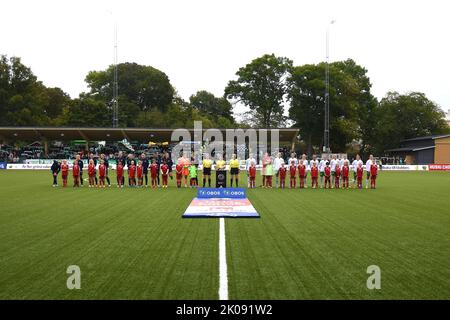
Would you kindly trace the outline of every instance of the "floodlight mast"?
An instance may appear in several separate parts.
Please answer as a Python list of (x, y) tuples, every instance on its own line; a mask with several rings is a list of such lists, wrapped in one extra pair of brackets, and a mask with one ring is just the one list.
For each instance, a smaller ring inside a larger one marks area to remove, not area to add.
[(113, 128), (117, 128), (118, 126), (118, 111), (119, 107), (118, 102), (118, 65), (117, 44), (117, 24), (115, 24), (114, 27), (114, 69), (113, 90), (113, 96), (112, 107), (113, 115), (112, 124)]
[(325, 76), (325, 89), (324, 104), (325, 102), (324, 109), (324, 138), (323, 153), (331, 153), (330, 144), (330, 127), (329, 129), (330, 121), (329, 88), (330, 84), (329, 83), (329, 33), (330, 25), (334, 24), (336, 20), (332, 20), (327, 26), (326, 33), (326, 53)]

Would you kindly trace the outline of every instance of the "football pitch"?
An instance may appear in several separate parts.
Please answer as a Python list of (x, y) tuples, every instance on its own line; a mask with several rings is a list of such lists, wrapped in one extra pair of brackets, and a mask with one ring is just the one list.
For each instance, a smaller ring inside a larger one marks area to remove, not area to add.
[[(261, 219), (225, 219), (229, 299), (450, 299), (450, 172), (380, 172), (377, 190), (300, 190), (258, 189), (248, 190), (248, 197), (260, 215)], [(172, 179), (169, 189), (119, 189), (114, 186), (106, 189), (72, 188), (52, 188), (50, 172), (0, 170), (0, 299), (219, 299), (219, 219), (182, 219), (182, 214), (196, 194), (194, 189), (177, 189)], [(67, 277), (66, 268), (75, 264), (81, 268), (81, 290), (69, 290), (66, 286)], [(366, 285), (370, 265), (377, 265), (381, 270), (381, 290), (369, 290)], [(110, 172), (111, 180), (115, 182), (115, 172)]]

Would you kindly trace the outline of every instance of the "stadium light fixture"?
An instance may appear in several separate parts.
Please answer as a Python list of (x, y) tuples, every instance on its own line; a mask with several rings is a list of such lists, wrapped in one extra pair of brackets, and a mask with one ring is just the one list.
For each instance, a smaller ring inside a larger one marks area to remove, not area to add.
[(331, 153), (330, 144), (330, 132), (329, 125), (330, 121), (329, 117), (330, 117), (329, 94), (329, 36), (330, 26), (334, 24), (337, 21), (333, 19), (327, 26), (326, 33), (326, 55), (325, 78), (325, 92), (324, 103), (325, 101), (324, 110), (324, 139), (323, 152), (327, 153)]

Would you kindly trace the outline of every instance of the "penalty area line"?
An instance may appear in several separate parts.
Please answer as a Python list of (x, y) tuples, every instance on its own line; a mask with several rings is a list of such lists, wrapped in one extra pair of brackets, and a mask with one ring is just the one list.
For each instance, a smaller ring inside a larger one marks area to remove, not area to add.
[(227, 273), (226, 250), (225, 227), (225, 221), (222, 216), (219, 221), (219, 293), (219, 300), (228, 300), (228, 279)]

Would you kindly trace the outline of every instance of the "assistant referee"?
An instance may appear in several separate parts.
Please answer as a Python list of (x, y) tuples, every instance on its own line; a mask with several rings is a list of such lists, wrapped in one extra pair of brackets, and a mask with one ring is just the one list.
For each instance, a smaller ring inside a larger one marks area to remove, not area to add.
[(236, 183), (236, 187), (238, 187), (239, 166), (239, 162), (236, 158), (236, 154), (234, 154), (233, 153), (232, 158), (229, 163), (230, 167), (230, 176), (231, 174), (230, 183), (230, 187), (233, 187), (233, 177)]
[(212, 161), (210, 158), (208, 154), (206, 154), (205, 157), (202, 162), (203, 168), (203, 187), (205, 187), (206, 181), (206, 177), (208, 180), (208, 186), (211, 187), (211, 171)]

